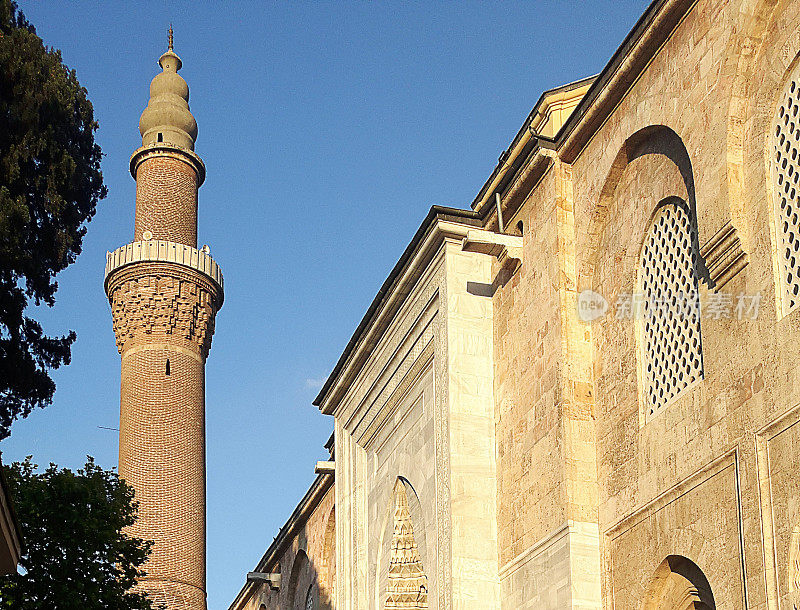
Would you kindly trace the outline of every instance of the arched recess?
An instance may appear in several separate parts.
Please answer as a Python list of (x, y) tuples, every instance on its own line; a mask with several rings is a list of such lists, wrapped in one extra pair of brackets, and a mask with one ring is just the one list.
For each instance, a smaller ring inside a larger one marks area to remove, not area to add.
[(299, 549), (294, 559), (287, 588), (287, 607), (293, 610), (304, 610), (306, 595), (308, 588), (308, 573), (310, 570), (310, 562), (306, 553), (303, 549)]
[(324, 610), (334, 606), (336, 579), (336, 523), (335, 506), (332, 507), (326, 523), (324, 538), (323, 557), (320, 579), (320, 608)]
[[(579, 271), (579, 290), (593, 289), (595, 269), (601, 254), (604, 233), (615, 198), (615, 194), (626, 170), (631, 163), (647, 155), (659, 155), (669, 160), (679, 172), (683, 185), (683, 192), (660, 191), (660, 184), (652, 184), (652, 192), (647, 194), (654, 211), (658, 202), (671, 196), (678, 196), (685, 200), (690, 211), (693, 239), (693, 247), (699, 252), (697, 216), (697, 205), (693, 172), (691, 160), (683, 140), (672, 128), (664, 125), (651, 125), (639, 130), (627, 138), (615, 157), (608, 172), (598, 199), (594, 202), (590, 217), (584, 258)], [(707, 284), (710, 280), (709, 274), (702, 261), (699, 257), (698, 277)]]
[(684, 556), (676, 555), (670, 555), (662, 562), (651, 577), (641, 610), (716, 610), (714, 598), (710, 583), (700, 568), (692, 561)]
[(786, 312), (782, 304), (782, 269), (778, 256), (780, 236), (776, 234), (775, 198), (771, 164), (771, 145), (774, 115), (787, 77), (800, 58), (800, 14), (793, 0), (742, 0), (739, 12), (739, 22), (727, 53), (725, 72), (731, 76), (732, 87), (728, 111), (727, 148), (727, 167), (728, 189), (732, 218), (739, 229), (744, 248), (751, 252), (764, 252), (764, 264), (771, 265), (776, 293), (776, 314), (780, 319)]

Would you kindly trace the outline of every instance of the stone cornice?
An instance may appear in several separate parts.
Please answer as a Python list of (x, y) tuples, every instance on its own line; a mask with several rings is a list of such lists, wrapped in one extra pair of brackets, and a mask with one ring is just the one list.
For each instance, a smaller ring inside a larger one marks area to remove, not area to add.
[(155, 157), (168, 157), (176, 159), (188, 164), (195, 170), (197, 177), (197, 185), (198, 189), (204, 183), (206, 172), (205, 166), (201, 158), (193, 151), (174, 145), (166, 143), (157, 143), (141, 147), (134, 152), (130, 159), (130, 171), (135, 181), (138, 167), (141, 163), (147, 159)]
[(617, 50), (599, 75), (564, 87), (582, 86), (589, 81), (591, 85), (554, 137), (549, 137), (536, 132), (533, 122), (547, 92), (540, 99), (505, 153), (501, 157), (496, 167), (472, 203), (472, 207), (485, 219), (494, 207), (494, 193), (499, 193), (504, 200), (508, 190), (517, 177), (535, 157), (534, 152), (540, 148), (555, 150), (562, 161), (571, 164), (624, 98), (682, 21), (696, 4), (696, 0), (654, 0)]

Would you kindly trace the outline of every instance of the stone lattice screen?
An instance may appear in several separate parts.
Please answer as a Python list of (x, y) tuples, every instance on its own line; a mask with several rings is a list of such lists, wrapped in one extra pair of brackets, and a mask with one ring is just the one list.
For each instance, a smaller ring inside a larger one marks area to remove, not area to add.
[(783, 312), (788, 313), (800, 303), (800, 206), (798, 180), (800, 172), (800, 117), (798, 113), (800, 108), (800, 64), (797, 65), (784, 88), (775, 116), (773, 135), (773, 179), (778, 257), (781, 265), (783, 287), (781, 287)]
[(659, 208), (646, 237), (641, 259), (640, 284), (642, 295), (641, 345), (646, 411), (645, 416), (646, 422), (661, 410), (687, 386), (702, 376), (702, 360), (696, 258), (692, 242), (692, 228), (689, 213), (682, 203), (668, 203)]

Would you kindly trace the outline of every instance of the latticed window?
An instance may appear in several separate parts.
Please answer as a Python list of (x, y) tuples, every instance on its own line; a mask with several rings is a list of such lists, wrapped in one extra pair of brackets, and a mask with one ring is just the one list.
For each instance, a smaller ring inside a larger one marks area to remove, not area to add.
[(305, 603), (305, 610), (314, 610), (313, 585), (311, 585), (308, 590)]
[(642, 295), (641, 345), (647, 420), (661, 410), (682, 390), (702, 376), (702, 355), (696, 254), (692, 238), (693, 230), (688, 209), (682, 201), (663, 204), (657, 212), (645, 240), (640, 267), (640, 284)]
[(800, 173), (800, 117), (798, 113), (800, 105), (800, 66), (798, 66), (784, 88), (779, 100), (774, 127), (772, 157), (777, 246), (782, 278), (781, 294), (784, 313), (788, 313), (800, 303), (800, 206), (798, 180)]

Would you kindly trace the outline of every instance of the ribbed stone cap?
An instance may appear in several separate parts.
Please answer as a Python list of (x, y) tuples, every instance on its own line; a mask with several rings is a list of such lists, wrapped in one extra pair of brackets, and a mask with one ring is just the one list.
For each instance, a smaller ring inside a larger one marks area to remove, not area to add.
[(182, 66), (181, 59), (172, 50), (172, 32), (170, 27), (170, 42), (168, 50), (158, 60), (163, 71), (153, 79), (150, 86), (150, 100), (142, 114), (139, 123), (143, 146), (161, 142), (192, 150), (197, 136), (197, 124), (189, 109), (189, 88), (184, 79), (177, 73)]

